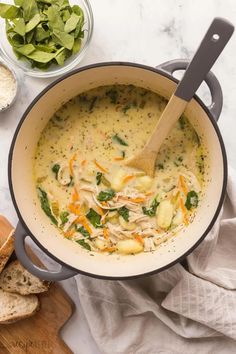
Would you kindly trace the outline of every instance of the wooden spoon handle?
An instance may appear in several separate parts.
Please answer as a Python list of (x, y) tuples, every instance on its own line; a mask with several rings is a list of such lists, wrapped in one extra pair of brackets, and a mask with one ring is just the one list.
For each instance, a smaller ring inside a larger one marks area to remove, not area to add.
[(208, 30), (195, 54), (186, 70), (184, 75), (182, 79), (177, 87), (175, 94), (178, 97), (183, 99), (188, 102), (193, 96), (219, 56), (232, 35), (234, 31), (234, 26), (228, 21), (224, 19), (220, 18), (215, 18), (211, 24)]

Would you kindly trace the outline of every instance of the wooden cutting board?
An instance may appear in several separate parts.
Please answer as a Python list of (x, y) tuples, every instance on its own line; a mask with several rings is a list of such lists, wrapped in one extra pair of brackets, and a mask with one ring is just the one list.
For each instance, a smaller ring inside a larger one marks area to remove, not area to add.
[[(63, 341), (60, 336), (60, 331), (65, 323), (69, 320), (73, 312), (74, 306), (72, 301), (58, 283), (51, 284), (50, 291), (39, 295), (40, 303), (41, 304), (40, 309), (36, 314), (29, 318), (10, 324), (4, 325), (0, 325), (0, 353), (3, 354), (41, 354), (48, 353), (63, 354), (72, 353), (72, 352)], [(13, 227), (4, 217), (0, 216), (0, 237), (3, 232), (10, 232)], [(29, 252), (31, 257), (37, 264), (41, 263), (31, 250)]]

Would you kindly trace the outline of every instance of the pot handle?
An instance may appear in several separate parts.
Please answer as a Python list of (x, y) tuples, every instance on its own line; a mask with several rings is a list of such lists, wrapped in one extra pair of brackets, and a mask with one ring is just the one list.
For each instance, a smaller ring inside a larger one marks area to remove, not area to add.
[[(210, 71), (206, 76), (205, 80), (204, 80), (209, 88), (211, 95), (211, 104), (207, 107), (211, 113), (215, 121), (218, 121), (222, 109), (223, 103), (223, 96), (221, 87), (219, 82), (215, 75)], [(165, 62), (157, 66), (156, 68), (172, 75), (175, 71), (181, 70), (185, 70), (189, 64), (191, 60), (183, 59), (175, 59), (177, 60), (173, 60)]]
[(27, 254), (25, 248), (25, 239), (27, 236), (27, 234), (24, 228), (20, 222), (18, 222), (15, 232), (15, 242), (14, 240), (15, 252), (17, 257), (22, 265), (31, 273), (41, 279), (51, 281), (58, 281), (66, 279), (74, 276), (78, 274), (77, 272), (64, 265), (62, 265), (60, 270), (58, 271), (49, 271), (45, 269), (43, 269), (34, 264), (30, 258)]

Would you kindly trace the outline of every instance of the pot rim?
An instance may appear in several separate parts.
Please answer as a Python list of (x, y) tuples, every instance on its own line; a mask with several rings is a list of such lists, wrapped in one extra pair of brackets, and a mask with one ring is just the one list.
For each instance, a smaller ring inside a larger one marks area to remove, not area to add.
[(211, 221), (205, 231), (195, 244), (182, 255), (170, 263), (162, 267), (152, 271), (132, 276), (113, 276), (99, 275), (83, 271), (73, 267), (65, 263), (59, 259), (43, 246), (41, 244), (38, 240), (31, 232), (24, 220), (21, 214), (16, 201), (12, 181), (12, 164), (13, 154), (17, 137), (22, 125), (27, 117), (28, 114), (43, 95), (60, 82), (75, 74), (94, 68), (108, 66), (128, 66), (148, 70), (163, 76), (178, 84), (179, 80), (174, 77), (169, 73), (161, 69), (142, 64), (123, 61), (111, 61), (109, 62), (105, 62), (90, 64), (73, 70), (67, 73), (55, 80), (42, 90), (33, 100), (26, 109), (21, 118), (14, 133), (9, 152), (8, 159), (8, 180), (9, 188), (14, 207), (20, 222), (23, 226), (29, 237), (35, 242), (37, 246), (51, 258), (58, 263), (80, 274), (99, 279), (110, 280), (126, 280), (139, 278), (156, 274), (165, 270), (184, 260), (204, 239), (212, 228), (217, 219), (224, 201), (226, 192), (228, 173), (227, 157), (223, 139), (216, 121), (214, 119), (212, 114), (208, 108), (196, 94), (193, 97), (206, 113), (217, 135), (220, 144), (223, 161), (223, 181), (220, 199), (215, 213)]

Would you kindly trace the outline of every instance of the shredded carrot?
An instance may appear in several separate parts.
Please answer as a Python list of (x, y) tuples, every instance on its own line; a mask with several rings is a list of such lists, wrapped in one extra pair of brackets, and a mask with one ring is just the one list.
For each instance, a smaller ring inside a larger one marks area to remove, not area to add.
[(78, 217), (78, 222), (91, 234), (92, 234), (92, 230), (89, 225), (85, 216), (81, 215)]
[(101, 201), (101, 203), (103, 206), (107, 206), (107, 202), (105, 201)]
[(118, 156), (114, 158), (115, 161), (119, 161), (124, 160), (124, 157), (120, 156)]
[(101, 251), (105, 252), (114, 252), (116, 249), (116, 247), (112, 246), (114, 247), (107, 247)]
[(127, 183), (135, 177), (132, 175), (127, 175), (125, 178), (124, 176), (123, 183)]
[(105, 239), (108, 239), (109, 237), (109, 232), (108, 228), (103, 228), (103, 235)]
[(74, 204), (76, 202), (79, 201), (80, 198), (76, 188), (74, 188), (74, 190), (72, 194), (72, 200)]
[(141, 203), (145, 201), (145, 198), (138, 197), (136, 198), (131, 198), (123, 196), (119, 196), (119, 199), (121, 199), (129, 201), (135, 203)]
[(67, 238), (71, 238), (75, 232), (75, 230), (70, 230), (66, 232), (64, 232), (64, 236)]
[(81, 163), (82, 167), (83, 165), (84, 167), (87, 162), (87, 160), (83, 160)]
[(144, 241), (141, 235), (135, 233), (134, 236), (135, 234), (135, 239), (138, 241), (142, 244), (144, 244)]
[(184, 194), (187, 195), (188, 191), (188, 188), (185, 182), (185, 178), (181, 175), (179, 177), (179, 184)]
[(69, 210), (74, 214), (76, 215), (80, 215), (81, 213), (80, 206), (78, 205), (76, 205), (72, 203), (71, 202), (68, 206)]
[(105, 214), (104, 213), (102, 209), (102, 208), (97, 205), (97, 210), (98, 212), (101, 216)]
[(95, 158), (94, 163), (100, 170), (101, 171), (105, 173), (108, 173), (108, 170), (101, 166), (96, 160)]
[(148, 196), (146, 197), (153, 195), (153, 192), (148, 192), (144, 194), (146, 195), (144, 196)]
[(180, 198), (180, 206), (183, 216), (183, 218), (185, 225), (188, 225), (188, 221), (186, 208), (185, 206), (182, 198)]
[(74, 172), (73, 169), (73, 164), (76, 159), (77, 155), (77, 153), (74, 153), (74, 154), (69, 161), (69, 167), (70, 173), (73, 177)]

